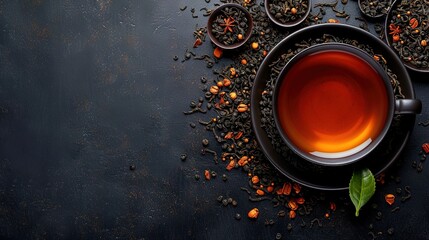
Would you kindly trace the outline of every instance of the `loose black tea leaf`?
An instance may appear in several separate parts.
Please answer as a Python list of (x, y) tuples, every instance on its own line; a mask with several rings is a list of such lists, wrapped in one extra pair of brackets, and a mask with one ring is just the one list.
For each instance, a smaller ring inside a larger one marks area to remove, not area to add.
[(372, 173), (369, 169), (363, 169), (361, 170), (357, 170), (353, 172), (353, 175), (350, 181), (349, 188), (349, 196), (356, 209), (355, 216), (359, 216), (359, 211), (369, 200), (373, 196), (375, 192), (375, 179)]

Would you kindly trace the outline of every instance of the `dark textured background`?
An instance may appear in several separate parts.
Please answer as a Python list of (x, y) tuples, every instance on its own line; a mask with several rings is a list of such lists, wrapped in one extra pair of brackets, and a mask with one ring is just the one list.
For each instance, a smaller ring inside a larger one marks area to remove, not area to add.
[[(299, 220), (279, 219), (274, 226), (264, 227), (264, 219), (277, 218), (271, 203), (251, 204), (239, 187), (246, 184), (247, 177), (237, 172), (228, 174), (229, 180), (224, 183), (219, 177), (212, 182), (196, 181), (192, 178), (197, 171), (201, 175), (206, 168), (210, 168), (222, 175), (224, 166), (214, 166), (211, 159), (200, 155), (201, 139), (207, 137), (212, 141), (211, 148), (219, 150), (210, 134), (201, 128), (191, 129), (189, 123), (208, 116), (183, 116), (182, 111), (188, 108), (189, 101), (202, 96), (200, 76), (212, 76), (203, 61), (188, 61), (181, 64), (185, 50), (192, 47), (195, 24), (205, 26), (206, 19), (199, 10), (203, 6), (213, 7), (213, 1), (208, 4), (204, 1), (108, 0), (28, 0), (14, 1), (0, 0), (0, 239), (205, 239), (274, 239), (277, 232), (283, 233), (283, 239), (368, 239), (368, 224), (373, 223), (376, 231), (384, 232), (379, 238), (412, 239), (429, 239), (429, 170), (419, 174), (409, 165), (416, 159), (421, 144), (429, 141), (429, 129), (417, 125), (402, 158), (403, 164), (398, 173), (402, 179), (400, 186), (411, 185), (413, 198), (404, 204), (396, 203), (402, 208), (393, 214), (386, 207), (384, 220), (376, 221), (364, 211), (360, 218), (354, 218), (352, 206), (324, 223), (324, 228), (299, 228)], [(424, 101), (423, 114), (417, 117), (417, 122), (429, 120), (429, 79), (427, 74), (412, 74), (417, 97)], [(237, 211), (245, 216), (248, 210), (256, 206), (261, 209), (260, 219), (251, 222), (246, 218), (236, 222), (233, 217)], [(231, 196), (239, 201), (238, 208), (223, 208), (215, 201), (218, 195)], [(383, 193), (395, 191), (396, 185), (390, 184), (379, 189), (373, 201), (384, 207)], [(346, 23), (359, 25), (356, 1), (350, 0), (345, 9), (355, 15)], [(212, 48), (207, 42), (195, 52), (211, 54)], [(395, 234), (389, 238), (385, 231), (390, 227), (395, 228)], [(291, 233), (287, 232), (285, 225), (290, 222), (295, 226)], [(181, 162), (179, 156), (183, 153), (189, 154), (186, 162)], [(198, 18), (191, 18), (190, 8), (195, 8)], [(133, 163), (136, 167), (135, 172), (128, 169)], [(176, 62), (171, 59), (177, 54), (180, 59)], [(184, 11), (178, 10), (185, 5), (189, 7)]]

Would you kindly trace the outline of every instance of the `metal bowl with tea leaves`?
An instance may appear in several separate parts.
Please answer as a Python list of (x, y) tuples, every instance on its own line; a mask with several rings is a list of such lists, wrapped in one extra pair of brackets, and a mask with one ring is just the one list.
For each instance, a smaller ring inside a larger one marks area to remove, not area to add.
[(427, 2), (419, 1), (406, 1), (396, 0), (392, 5), (385, 21), (385, 37), (388, 44), (399, 57), (404, 65), (409, 69), (418, 72), (429, 72), (429, 19), (427, 14), (429, 11), (429, 5)]
[(268, 16), (271, 20), (273, 22), (279, 26), (287, 28), (296, 26), (303, 22), (308, 16), (311, 10), (311, 0), (265, 0), (264, 5), (265, 3), (265, 8)]
[(253, 26), (253, 20), (251, 14), (242, 6), (238, 4), (232, 3), (228, 3), (220, 6), (213, 11), (208, 18), (207, 29), (208, 34), (212, 42), (219, 47), (223, 49), (234, 49), (239, 47), (243, 45), (250, 37), (252, 32)]
[(388, 12), (392, 3), (392, 0), (383, 0), (379, 1), (375, 0), (358, 0), (358, 5), (360, 10), (363, 15), (371, 19), (378, 19), (384, 17)]

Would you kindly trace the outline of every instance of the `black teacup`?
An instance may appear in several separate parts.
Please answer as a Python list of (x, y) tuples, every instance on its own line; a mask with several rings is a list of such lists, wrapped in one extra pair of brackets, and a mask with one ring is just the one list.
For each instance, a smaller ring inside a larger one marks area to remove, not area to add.
[(288, 146), (301, 157), (316, 164), (332, 166), (350, 164), (362, 158), (371, 152), (384, 138), (390, 126), (395, 114), (416, 114), (421, 112), (421, 101), (416, 99), (396, 99), (389, 78), (383, 68), (369, 55), (360, 49), (350, 45), (337, 43), (327, 43), (310, 47), (300, 52), (287, 63), (278, 77), (274, 91), (273, 105), (275, 122), (281, 136)]

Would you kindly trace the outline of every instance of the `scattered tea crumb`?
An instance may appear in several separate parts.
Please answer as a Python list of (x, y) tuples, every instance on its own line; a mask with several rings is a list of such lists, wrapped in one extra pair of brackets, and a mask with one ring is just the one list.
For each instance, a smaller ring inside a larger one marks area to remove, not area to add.
[(376, 235), (371, 231), (369, 233), (368, 231), (368, 236), (369, 234), (372, 238), (372, 240), (376, 239)]
[(423, 171), (423, 163), (421, 162), (419, 162), (417, 166), (417, 172), (420, 173)]
[(312, 221), (311, 219), (310, 226), (311, 229), (315, 222), (316, 223), (317, 221), (318, 226), (321, 227), (322, 227), (322, 225), (319, 219), (317, 218), (314, 218)]
[(400, 210), (400, 207), (396, 207), (392, 209), (391, 212), (395, 212)]
[(418, 125), (421, 126), (425, 127), (429, 126), (429, 120), (428, 120), (424, 122), (419, 122)]
[(383, 215), (381, 211), (378, 211), (375, 218), (378, 220), (381, 220)]

